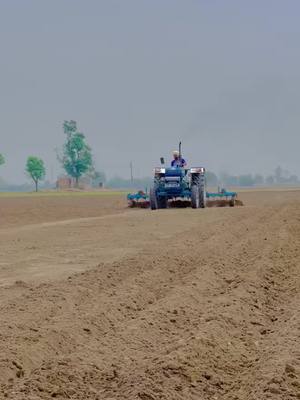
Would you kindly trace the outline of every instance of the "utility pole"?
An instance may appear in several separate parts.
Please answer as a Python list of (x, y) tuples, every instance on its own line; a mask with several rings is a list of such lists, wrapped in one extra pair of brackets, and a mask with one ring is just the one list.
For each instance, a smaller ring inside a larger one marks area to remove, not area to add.
[(130, 165), (130, 169), (131, 183), (133, 183), (133, 178), (134, 180), (133, 175), (133, 163), (131, 160)]

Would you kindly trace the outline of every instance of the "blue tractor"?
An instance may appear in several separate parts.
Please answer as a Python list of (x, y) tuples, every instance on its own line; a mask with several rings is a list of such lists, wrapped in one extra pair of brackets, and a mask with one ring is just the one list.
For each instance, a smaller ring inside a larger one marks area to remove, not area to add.
[(155, 168), (154, 175), (154, 183), (150, 190), (150, 206), (152, 210), (168, 208), (169, 200), (178, 200), (178, 199), (190, 201), (192, 208), (205, 208), (206, 204), (206, 189), (205, 168), (201, 167), (186, 169), (188, 168), (174, 167), (165, 167), (163, 158), (161, 167)]

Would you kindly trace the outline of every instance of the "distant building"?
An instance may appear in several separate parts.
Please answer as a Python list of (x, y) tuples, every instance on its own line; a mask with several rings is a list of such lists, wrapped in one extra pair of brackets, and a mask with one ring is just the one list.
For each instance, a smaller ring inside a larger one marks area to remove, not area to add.
[(62, 190), (71, 189), (73, 187), (72, 184), (72, 178), (71, 178), (67, 176), (60, 176), (62, 177), (58, 177), (56, 184), (56, 189)]
[[(68, 176), (59, 176), (57, 180), (56, 185), (56, 189), (61, 190), (66, 190), (76, 188), (76, 181), (75, 179)], [(90, 178), (88, 177), (83, 177), (79, 179), (79, 183), (78, 188), (82, 190), (88, 190), (92, 188), (92, 183)]]

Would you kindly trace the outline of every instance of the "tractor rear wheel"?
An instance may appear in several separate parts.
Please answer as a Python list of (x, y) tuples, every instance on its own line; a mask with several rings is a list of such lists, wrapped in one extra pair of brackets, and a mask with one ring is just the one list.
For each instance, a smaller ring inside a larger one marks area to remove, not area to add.
[(197, 185), (192, 185), (191, 190), (191, 204), (192, 208), (196, 209), (200, 207), (200, 195), (199, 186)]
[(156, 194), (156, 189), (157, 188), (154, 187), (150, 188), (150, 206), (152, 210), (154, 210), (158, 209), (158, 200)]
[(167, 208), (167, 198), (165, 197), (160, 197), (159, 199), (158, 197), (157, 204), (158, 202), (158, 207), (159, 209), (163, 209)]
[(201, 208), (205, 208), (206, 206), (206, 193), (204, 184), (203, 186), (201, 185), (198, 190), (199, 190), (199, 207)]

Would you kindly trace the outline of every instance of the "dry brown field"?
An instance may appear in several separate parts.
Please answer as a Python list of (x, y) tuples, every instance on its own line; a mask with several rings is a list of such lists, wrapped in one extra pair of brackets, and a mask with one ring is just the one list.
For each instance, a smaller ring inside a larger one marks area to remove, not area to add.
[(0, 399), (27, 400), (49, 399), (106, 400), (225, 400), (300, 399), (300, 190), (254, 190), (240, 193), (245, 207), (159, 210), (127, 209), (124, 195), (90, 196), (0, 196)]

